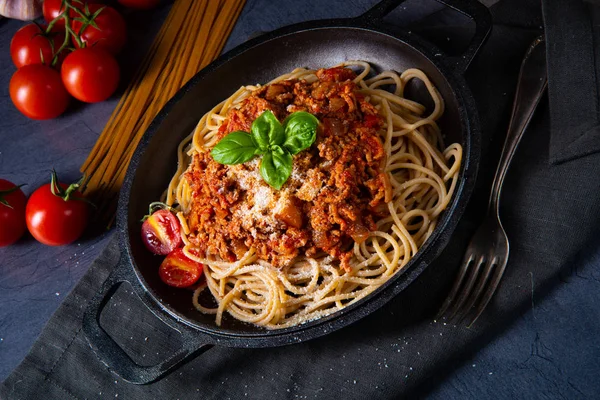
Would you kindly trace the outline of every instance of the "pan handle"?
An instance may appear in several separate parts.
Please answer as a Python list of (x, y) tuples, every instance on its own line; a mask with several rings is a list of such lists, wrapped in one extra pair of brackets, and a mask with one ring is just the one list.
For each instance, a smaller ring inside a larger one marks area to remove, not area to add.
[[(453, 65), (455, 70), (462, 74), (466, 71), (470, 64), (481, 47), (487, 39), (492, 29), (492, 19), (488, 8), (477, 0), (435, 0), (453, 9), (473, 20), (476, 26), (475, 32), (466, 50), (461, 55), (447, 58)], [(371, 25), (375, 24), (378, 25), (384, 17), (390, 13), (407, 0), (382, 0), (357, 19), (362, 20)]]
[(111, 371), (125, 380), (134, 384), (146, 384), (158, 380), (172, 370), (191, 360), (198, 355), (212, 347), (212, 343), (201, 333), (183, 324), (173, 326), (167, 319), (155, 314), (160, 320), (179, 332), (182, 336), (182, 347), (165, 360), (155, 365), (149, 366), (142, 366), (133, 361), (127, 354), (108, 334), (100, 325), (99, 321), (101, 312), (123, 282), (129, 282), (136, 290), (137, 279), (130, 267), (125, 260), (126, 256), (122, 255), (120, 261), (104, 283), (101, 289), (95, 295), (89, 303), (84, 315), (82, 329), (92, 349), (102, 363), (106, 365)]

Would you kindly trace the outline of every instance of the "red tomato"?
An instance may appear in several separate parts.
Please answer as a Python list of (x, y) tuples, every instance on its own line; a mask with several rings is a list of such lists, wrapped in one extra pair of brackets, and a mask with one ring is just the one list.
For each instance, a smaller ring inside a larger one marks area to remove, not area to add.
[(118, 0), (119, 3), (126, 7), (137, 9), (150, 9), (155, 7), (159, 4), (161, 0)]
[(17, 68), (27, 65), (34, 64), (43, 64), (50, 65), (54, 56), (54, 51), (59, 49), (65, 38), (64, 33), (52, 32), (49, 36), (45, 36), (38, 26), (34, 24), (27, 24), (16, 32), (11, 41), (10, 48), (11, 59)]
[(69, 96), (64, 86), (59, 72), (48, 66), (41, 64), (32, 64), (19, 68), (12, 76), (9, 86), (9, 90), (11, 99), (18, 110), (29, 118), (41, 120), (55, 118), (65, 111), (69, 102)]
[[(103, 9), (93, 20), (97, 27), (90, 25), (85, 26), (81, 21), (73, 20), (72, 25), (73, 30), (80, 35), (82, 41), (86, 47), (100, 47), (115, 55), (119, 53), (125, 44), (127, 37), (126, 23), (122, 16), (113, 8), (106, 6), (94, 4), (89, 4), (89, 17), (95, 14), (98, 10)], [(73, 37), (73, 43), (76, 48), (80, 48), (77, 42)]]
[[(77, 191), (71, 193), (69, 200), (65, 200), (61, 197), (52, 193), (51, 188), (51, 184), (45, 184), (36, 190), (30, 197), (27, 203), (26, 210), (26, 221), (29, 232), (33, 235), (35, 239), (44, 244), (52, 246), (58, 246), (71, 243), (78, 239), (86, 228), (89, 214), (88, 204), (82, 200), (83, 196)], [(67, 191), (68, 185), (59, 182), (60, 187)]]
[(114, 57), (109, 53), (99, 48), (83, 48), (71, 52), (65, 59), (61, 68), (61, 76), (65, 87), (70, 94), (81, 101), (92, 103), (103, 101), (110, 97), (115, 91), (118, 85), (120, 74), (119, 67)]
[(4, 179), (0, 179), (0, 247), (7, 246), (17, 241), (22, 236), (25, 231), (25, 215), (26, 197), (22, 191), (14, 184)]
[[(44, 19), (49, 23), (57, 17), (59, 16), (62, 11), (64, 11), (64, 7), (61, 8), (62, 2), (64, 0), (44, 0), (42, 9), (43, 13)], [(63, 19), (56, 21), (55, 27), (64, 29), (65, 24)]]
[(203, 271), (203, 265), (187, 257), (184, 253), (182, 248), (178, 248), (172, 252), (164, 259), (159, 268), (159, 275), (162, 281), (168, 285), (180, 288), (191, 286), (198, 281)]
[[(43, 13), (44, 19), (49, 23), (60, 15), (63, 10), (64, 12), (64, 7), (61, 7), (63, 0), (44, 0), (42, 9)], [(55, 22), (54, 26), (58, 28), (64, 29), (64, 20), (60, 19)], [(76, 8), (81, 9), (84, 7), (80, 4), (72, 0), (71, 5)], [(71, 10), (69, 13), (70, 18), (78, 17), (77, 13)], [(101, 3), (101, 0), (87, 0), (89, 1), (84, 1), (84, 3)]]
[(182, 241), (180, 231), (180, 224), (178, 218), (166, 209), (162, 209), (155, 212), (144, 221), (141, 228), (142, 240), (148, 249), (155, 254), (162, 255), (166, 255), (170, 253), (175, 249), (181, 245)]

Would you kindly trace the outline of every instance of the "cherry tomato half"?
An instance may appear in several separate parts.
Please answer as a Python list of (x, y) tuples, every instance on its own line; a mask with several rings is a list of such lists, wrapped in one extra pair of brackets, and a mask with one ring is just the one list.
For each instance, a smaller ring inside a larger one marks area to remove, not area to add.
[(11, 100), (19, 111), (29, 118), (41, 120), (54, 118), (60, 115), (67, 109), (69, 102), (69, 95), (65, 89), (59, 72), (48, 66), (41, 64), (31, 64), (19, 68), (13, 75), (10, 81), (9, 88)]
[[(13, 37), (10, 44), (10, 52), (12, 60), (17, 68), (27, 65), (34, 64), (43, 64), (50, 65), (54, 56), (54, 51), (59, 49), (65, 38), (65, 34), (60, 32), (52, 32), (46, 37), (43, 31), (35, 24), (28, 24), (17, 31)], [(45, 25), (41, 27), (45, 30)], [(62, 52), (63, 57), (64, 59), (64, 52)]]
[[(72, 243), (80, 237), (86, 228), (89, 215), (89, 205), (83, 200), (83, 196), (78, 192), (72, 192), (68, 201), (52, 193), (51, 188), (51, 184), (45, 184), (36, 190), (30, 197), (27, 203), (26, 210), (26, 217), (27, 227), (35, 239), (44, 244), (52, 246), (58, 246)], [(59, 184), (64, 191), (69, 186), (59, 182)]]
[(159, 268), (159, 275), (162, 281), (168, 285), (175, 287), (181, 288), (190, 286), (197, 282), (203, 272), (203, 264), (197, 262), (187, 257), (184, 253), (182, 248), (178, 248), (172, 252), (164, 259)]
[(61, 68), (61, 74), (64, 85), (69, 93), (76, 98), (84, 102), (93, 103), (103, 101), (110, 97), (115, 91), (118, 85), (120, 74), (119, 67), (116, 60), (111, 54), (100, 48), (83, 48), (71, 52), (65, 59)]
[(180, 223), (176, 216), (166, 209), (162, 209), (155, 212), (143, 222), (141, 230), (142, 240), (148, 249), (155, 254), (162, 255), (166, 255), (170, 253), (175, 249), (181, 245), (182, 241), (180, 231)]
[[(126, 25), (125, 21), (118, 11), (111, 7), (95, 4), (88, 5), (89, 13), (89, 17), (93, 16), (98, 10), (103, 9), (93, 20), (97, 27), (90, 25), (85, 26), (81, 21), (75, 20), (72, 21), (72, 26), (75, 33), (80, 34), (81, 39), (86, 47), (97, 47), (102, 48), (114, 55), (118, 54), (126, 43), (127, 35)], [(73, 37), (73, 43), (76, 48), (80, 48), (77, 42)]]
[(118, 0), (119, 3), (126, 7), (136, 9), (150, 9), (155, 7), (159, 4), (161, 0)]
[(0, 247), (7, 246), (17, 241), (23, 234), (26, 228), (25, 221), (26, 195), (16, 185), (4, 179), (0, 179)]

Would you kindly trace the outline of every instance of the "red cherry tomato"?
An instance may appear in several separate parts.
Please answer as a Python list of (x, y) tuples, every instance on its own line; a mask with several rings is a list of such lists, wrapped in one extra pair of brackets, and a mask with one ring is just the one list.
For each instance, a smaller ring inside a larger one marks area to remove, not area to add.
[[(16, 32), (11, 41), (10, 48), (11, 59), (17, 68), (27, 65), (34, 64), (43, 64), (50, 65), (54, 56), (54, 51), (59, 49), (65, 38), (64, 33), (54, 32), (50, 33), (49, 36), (45, 36), (43, 31), (35, 24), (27, 24)], [(47, 27), (41, 26), (44, 30)], [(61, 56), (64, 58), (64, 51)]]
[(162, 209), (155, 212), (144, 221), (141, 228), (142, 240), (148, 249), (155, 254), (162, 255), (166, 255), (170, 253), (175, 249), (181, 245), (182, 241), (180, 232), (181, 230), (179, 220), (169, 210)]
[(110, 97), (115, 91), (118, 85), (120, 74), (119, 67), (114, 57), (109, 53), (99, 48), (83, 48), (71, 52), (65, 59), (61, 68), (61, 74), (64, 85), (68, 92), (76, 98), (84, 102), (93, 103), (103, 101)]
[[(83, 200), (83, 195), (76, 191), (70, 194), (69, 200), (65, 201), (63, 198), (52, 193), (51, 184), (45, 184), (36, 190), (30, 197), (27, 203), (26, 210), (26, 221), (29, 232), (33, 235), (35, 239), (44, 244), (52, 246), (58, 246), (72, 243), (80, 237), (86, 228), (89, 215), (89, 205)], [(60, 187), (67, 191), (68, 185), (59, 182)]]
[[(91, 4), (88, 6), (89, 12), (89, 17), (93, 16), (98, 10), (103, 9), (93, 20), (97, 27), (90, 25), (85, 26), (81, 21), (73, 20), (72, 23), (73, 30), (80, 35), (82, 41), (86, 47), (97, 47), (102, 48), (114, 55), (118, 54), (125, 44), (127, 37), (126, 23), (122, 16), (114, 8), (96, 4)], [(76, 48), (80, 48), (77, 42), (73, 37), (73, 43)]]
[(22, 236), (25, 231), (25, 217), (26, 197), (22, 191), (14, 184), (4, 179), (0, 179), (0, 247), (7, 246), (14, 243)]
[(150, 9), (155, 7), (159, 4), (161, 0), (118, 0), (119, 3), (126, 7), (136, 9)]
[[(63, 0), (44, 0), (42, 10), (45, 21), (49, 23), (60, 15), (64, 11), (64, 7), (61, 7)], [(54, 27), (59, 28), (61, 31), (64, 30), (64, 20), (60, 19), (55, 22)], [(72, 0), (71, 5), (80, 9), (84, 8), (83, 4), (73, 1)], [(78, 17), (78, 14), (74, 11), (71, 10), (69, 13), (70, 18)], [(103, 0), (87, 0), (89, 1), (84, 1), (84, 3), (101, 3)]]
[[(61, 7), (62, 3), (62, 0), (44, 0), (42, 9), (43, 13), (44, 19), (49, 23), (57, 17), (64, 11), (64, 7)], [(56, 21), (55, 27), (64, 29), (65, 24), (63, 19)]]
[(31, 64), (20, 68), (13, 74), (9, 86), (10, 98), (19, 111), (29, 118), (41, 120), (55, 118), (65, 111), (69, 102), (69, 96), (64, 86), (59, 72), (48, 66), (41, 64)]
[(203, 271), (203, 265), (187, 257), (184, 253), (182, 248), (178, 248), (172, 252), (164, 259), (159, 268), (159, 275), (162, 281), (168, 285), (175, 287), (181, 288), (190, 286), (197, 282)]

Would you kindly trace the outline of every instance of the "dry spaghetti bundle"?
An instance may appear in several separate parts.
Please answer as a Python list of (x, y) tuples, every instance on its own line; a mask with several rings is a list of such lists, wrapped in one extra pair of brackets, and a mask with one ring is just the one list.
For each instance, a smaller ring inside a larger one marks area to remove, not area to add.
[(195, 74), (219, 55), (244, 5), (245, 0), (176, 0), (136, 74), (117, 106), (87, 159), (80, 169), (88, 178), (84, 191), (97, 203), (102, 218), (110, 224), (113, 219), (116, 206), (116, 200), (128, 166), (137, 145), (142, 136), (156, 115), (172, 96)]

